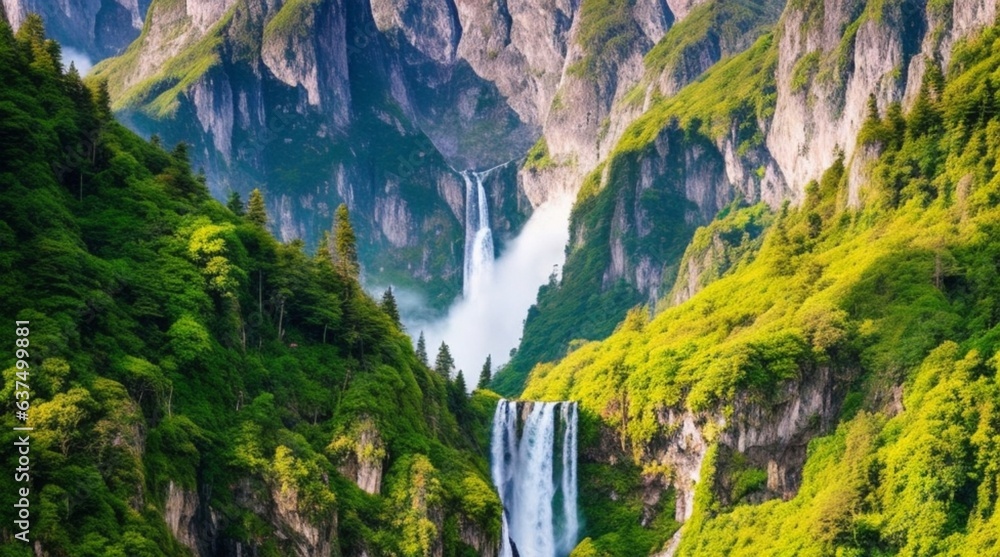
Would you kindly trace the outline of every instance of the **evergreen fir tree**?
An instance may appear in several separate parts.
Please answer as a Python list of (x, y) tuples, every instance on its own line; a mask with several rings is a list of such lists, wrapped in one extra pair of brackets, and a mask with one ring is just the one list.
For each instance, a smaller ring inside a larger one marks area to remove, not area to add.
[(488, 355), (486, 360), (482, 368), (480, 376), (477, 385), (477, 389), (487, 389), (492, 379), (492, 370), (491, 355)]
[(397, 304), (393, 294), (391, 286), (384, 292), (381, 302), (381, 308), (392, 320), (397, 326), (401, 326), (401, 322)]
[(447, 379), (449, 379), (454, 368), (454, 360), (446, 343), (442, 342), (437, 355), (435, 363), (435, 370), (438, 374)]
[[(102, 79), (97, 84), (96, 89), (93, 93), (96, 109), (99, 119), (103, 122), (107, 122), (112, 120), (111, 97), (108, 87), (108, 83), (106, 79)], [(186, 153), (186, 144), (185, 146), (185, 155)]]
[(245, 216), (245, 208), (242, 199), (237, 191), (233, 190), (229, 194), (227, 202), (227, 206), (236, 216)]
[(428, 364), (428, 357), (426, 347), (426, 343), (423, 331), (421, 331), (416, 345), (416, 354), (421, 363), (423, 363), (426, 367)]
[(335, 266), (346, 276), (357, 278), (359, 270), (356, 242), (356, 236), (350, 221), (349, 211), (346, 204), (341, 204), (336, 211), (334, 227), (335, 257)]
[(248, 203), (246, 216), (249, 221), (261, 227), (266, 227), (268, 220), (263, 196), (259, 189), (255, 188), (250, 195)]
[(37, 13), (29, 13), (16, 33), (16, 37), (23, 51), (31, 62), (32, 66), (47, 73), (54, 74), (61, 69), (61, 49), (57, 41), (46, 39), (43, 19)]
[(461, 398), (465, 398), (467, 395), (467, 387), (463, 371), (459, 370), (454, 381), (455, 385), (455, 390)]
[(179, 162), (183, 164), (186, 169), (189, 169), (190, 163), (188, 148), (187, 144), (182, 141), (177, 144), (172, 152), (172, 156)]

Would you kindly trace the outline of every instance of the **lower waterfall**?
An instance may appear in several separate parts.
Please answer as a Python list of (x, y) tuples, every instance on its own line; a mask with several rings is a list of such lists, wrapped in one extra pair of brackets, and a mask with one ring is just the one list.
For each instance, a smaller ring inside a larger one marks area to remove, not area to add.
[(491, 444), (491, 473), (503, 504), (502, 535), (500, 557), (566, 557), (576, 545), (579, 529), (577, 502), (577, 448), (578, 410), (575, 402), (522, 402), (502, 400), (497, 405), (493, 422)]

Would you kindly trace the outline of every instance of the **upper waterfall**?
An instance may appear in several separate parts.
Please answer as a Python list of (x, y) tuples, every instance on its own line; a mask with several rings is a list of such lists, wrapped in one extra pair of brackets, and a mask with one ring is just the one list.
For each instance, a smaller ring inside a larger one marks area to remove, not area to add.
[(573, 402), (542, 403), (500, 400), (494, 415), (491, 444), (491, 473), (504, 507), (500, 557), (566, 557), (577, 543), (579, 524), (577, 504), (577, 404)]
[(460, 172), (466, 184), (466, 213), (463, 293), (466, 298), (470, 298), (480, 291), (483, 283), (491, 274), (494, 260), (494, 246), (492, 232), (490, 225), (488, 202), (483, 181), (493, 169), (481, 172), (469, 171)]

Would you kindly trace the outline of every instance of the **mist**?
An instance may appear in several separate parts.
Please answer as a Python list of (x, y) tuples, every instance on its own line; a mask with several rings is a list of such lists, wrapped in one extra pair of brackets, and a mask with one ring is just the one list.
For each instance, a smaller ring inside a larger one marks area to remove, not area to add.
[(91, 60), (87, 54), (71, 47), (63, 46), (61, 50), (63, 65), (67, 70), (72, 62), (82, 77), (89, 72), (93, 65)]
[(527, 222), (518, 237), (508, 244), (504, 253), (495, 261), (492, 274), (483, 277), (483, 282), (470, 299), (459, 298), (444, 318), (431, 322), (416, 320), (406, 323), (407, 330), (415, 340), (423, 330), (426, 339), (429, 362), (431, 366), (442, 341), (447, 343), (455, 360), (456, 370), (463, 370), (469, 389), (474, 387), (486, 357), (491, 355), (494, 371), (508, 361), (510, 351), (518, 345), (527, 311), (535, 301), (539, 287), (547, 282), (554, 272), (558, 274), (562, 265), (569, 236), (568, 226), (572, 200), (570, 196), (564, 196), (545, 203), (537, 208)]

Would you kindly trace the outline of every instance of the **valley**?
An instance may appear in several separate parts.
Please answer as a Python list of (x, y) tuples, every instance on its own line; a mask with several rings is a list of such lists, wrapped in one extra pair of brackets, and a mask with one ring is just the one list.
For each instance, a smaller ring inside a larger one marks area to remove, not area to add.
[[(0, 527), (0, 557), (118, 556), (569, 557), (990, 555), (1000, 543), (1000, 384), (1000, 179), (1000, 24), (993, 0), (692, 0), (426, 0), (120, 0), (46, 2), (4, 0), (0, 16), (0, 314), (31, 324), (32, 544)], [(0, 393), (14, 398), (19, 369), (4, 361)], [(17, 417), (8, 412), (1, 437), (11, 447)], [(0, 492), (17, 493), (9, 476)]]

